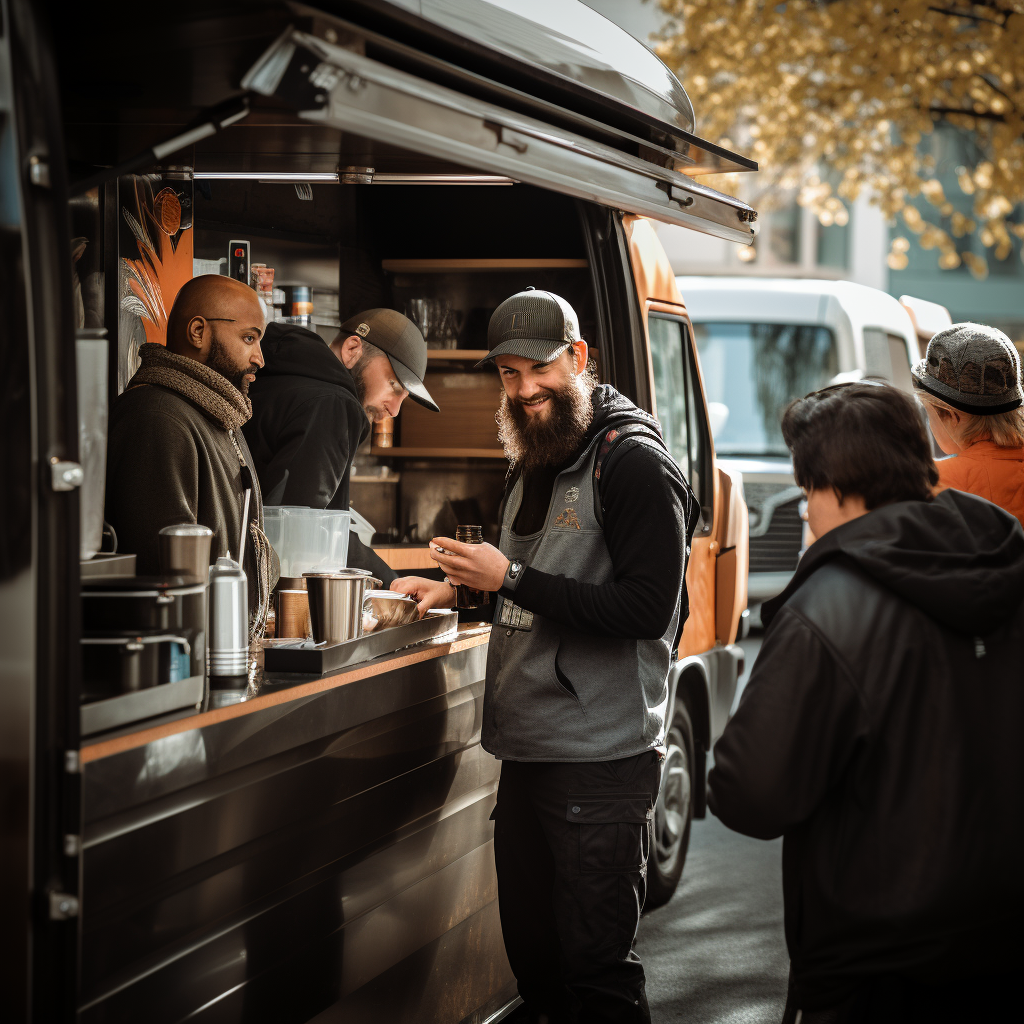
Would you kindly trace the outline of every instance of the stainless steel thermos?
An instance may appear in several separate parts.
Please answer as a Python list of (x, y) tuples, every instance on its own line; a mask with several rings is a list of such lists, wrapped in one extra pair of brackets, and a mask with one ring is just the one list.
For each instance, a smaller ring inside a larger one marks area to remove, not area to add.
[(208, 669), (212, 684), (216, 679), (233, 680), (247, 675), (248, 633), (247, 577), (240, 565), (228, 555), (219, 557), (210, 569), (209, 582), (209, 604), (210, 616), (208, 658)]

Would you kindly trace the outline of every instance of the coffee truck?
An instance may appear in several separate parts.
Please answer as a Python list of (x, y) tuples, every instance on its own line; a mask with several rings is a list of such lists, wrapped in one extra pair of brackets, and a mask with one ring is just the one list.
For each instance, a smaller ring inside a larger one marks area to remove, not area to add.
[[(171, 679), (152, 658), (151, 674), (97, 700), (83, 681), (83, 648), (108, 638), (127, 663), (152, 644), (184, 644), (178, 635), (96, 638), (87, 599), (98, 573), (122, 580), (119, 601), (178, 605), (172, 586), (133, 576), (132, 556), (101, 535), (104, 411), (132, 376), (141, 342), (162, 341), (175, 291), (195, 273), (229, 272), (262, 290), (270, 317), (304, 315), (327, 342), (350, 314), (381, 305), (415, 313), (431, 344), (427, 385), (443, 411), (432, 415), (407, 402), (391, 430), (378, 432), (357, 457), (351, 496), (379, 553), (399, 572), (430, 572), (426, 541), (439, 528), (474, 520), (492, 540), (507, 467), (496, 437), (497, 376), (479, 368), (490, 311), (527, 284), (561, 293), (576, 309), (599, 377), (657, 416), (701, 507), (687, 573), (690, 610), (666, 691), (667, 755), (653, 829), (648, 908), (669, 900), (682, 872), (692, 818), (705, 814), (705, 756), (727, 720), (743, 658), (735, 642), (746, 602), (747, 520), (740, 482), (717, 467), (691, 325), (651, 219), (747, 244), (756, 212), (701, 182), (711, 172), (755, 170), (753, 163), (698, 137), (684, 88), (647, 48), (575, 0), (337, 0), (315, 6), (272, 0), (83, 5), (0, 0), (0, 256), (3, 285), (0, 396), (3, 528), (0, 532), (2, 831), (0, 873), (5, 1019), (54, 1022), (177, 1021), (498, 1021), (517, 1002), (501, 941), (489, 821), (501, 765), (479, 746), (488, 625), (462, 621), (439, 633), (362, 648), (361, 659), (315, 671), (260, 670), (242, 691), (211, 691), (201, 674)], [(161, 455), (140, 445), (139, 463)]]

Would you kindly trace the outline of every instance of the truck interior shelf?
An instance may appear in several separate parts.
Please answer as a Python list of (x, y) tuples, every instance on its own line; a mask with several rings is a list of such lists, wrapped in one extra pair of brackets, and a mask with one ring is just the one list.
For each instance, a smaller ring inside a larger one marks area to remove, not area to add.
[(454, 349), (450, 350), (434, 349), (428, 350), (428, 361), (448, 361), (471, 360), (478, 361), (484, 358), (488, 355), (488, 350), (484, 349)]
[(370, 454), (374, 456), (385, 457), (401, 457), (424, 458), (436, 457), (447, 458), (505, 458), (505, 452), (501, 449), (463, 448), (449, 447), (399, 447), (382, 448), (371, 445)]
[(588, 265), (587, 259), (571, 258), (415, 258), (411, 259), (382, 259), (382, 270), (400, 273), (441, 273), (451, 271), (490, 271), (546, 269), (585, 269)]

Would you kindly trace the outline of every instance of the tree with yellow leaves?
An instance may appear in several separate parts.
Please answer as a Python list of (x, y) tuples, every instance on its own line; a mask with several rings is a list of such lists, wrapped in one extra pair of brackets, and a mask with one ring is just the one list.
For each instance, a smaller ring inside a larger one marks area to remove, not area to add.
[[(964, 262), (977, 277), (987, 273), (987, 259), (956, 242), (974, 233), (997, 260), (1012, 253), (1011, 232), (1024, 240), (1024, 226), (1008, 218), (1024, 197), (1024, 0), (963, 3), (958, 0), (784, 0), (657, 0), (671, 18), (657, 51), (684, 83), (700, 119), (701, 134), (752, 150), (764, 173), (765, 199), (782, 189), (799, 189), (799, 201), (813, 209), (824, 224), (847, 222), (847, 203), (865, 192), (893, 222), (901, 219), (923, 248), (938, 250), (938, 265), (949, 270)], [(973, 199), (973, 216), (957, 210), (935, 175), (935, 161), (921, 142), (941, 123), (969, 134), (976, 157), (957, 169), (959, 189)], [(888, 263), (894, 270), (906, 267), (907, 237), (894, 237)], [(822, 168), (830, 169), (835, 187), (823, 180)]]

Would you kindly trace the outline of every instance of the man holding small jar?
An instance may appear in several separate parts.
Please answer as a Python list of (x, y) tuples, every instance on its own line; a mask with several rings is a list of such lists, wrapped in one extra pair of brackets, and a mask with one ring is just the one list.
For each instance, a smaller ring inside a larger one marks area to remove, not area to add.
[(643, 967), (632, 948), (645, 894), (650, 822), (658, 794), (670, 662), (687, 614), (684, 567), (699, 508), (676, 464), (663, 444), (657, 421), (607, 385), (598, 385), (587, 367), (587, 351), (572, 306), (555, 294), (530, 288), (507, 299), (490, 318), (487, 358), (498, 370), (505, 390), (498, 416), (499, 436), (512, 467), (503, 504), (499, 546), (435, 537), (431, 553), (448, 578), (443, 582), (407, 577), (391, 587), (416, 597), (422, 610), (456, 603), (452, 584), (494, 593), (496, 606), (488, 653), (481, 744), (503, 762), (495, 813), (494, 844), (504, 942), (525, 1007), (510, 1019), (536, 1021), (649, 1022)]

